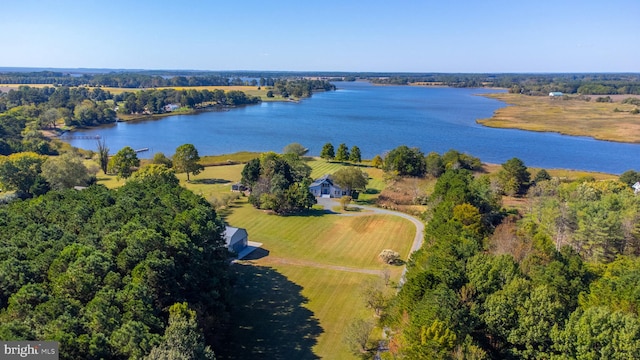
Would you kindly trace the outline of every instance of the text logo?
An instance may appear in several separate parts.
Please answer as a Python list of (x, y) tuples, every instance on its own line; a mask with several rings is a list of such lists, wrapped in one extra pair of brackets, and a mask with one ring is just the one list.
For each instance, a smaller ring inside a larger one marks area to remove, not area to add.
[(58, 342), (48, 341), (0, 341), (0, 359), (6, 360), (21, 359), (55, 360), (59, 360), (59, 346)]

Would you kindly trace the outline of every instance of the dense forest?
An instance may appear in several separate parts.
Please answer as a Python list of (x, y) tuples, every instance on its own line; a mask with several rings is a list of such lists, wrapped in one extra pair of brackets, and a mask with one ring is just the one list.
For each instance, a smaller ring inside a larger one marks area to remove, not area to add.
[(213, 351), (205, 345), (217, 342), (227, 320), (228, 292), (228, 254), (223, 238), (224, 224), (204, 199), (179, 186), (176, 176), (158, 176), (144, 171), (142, 176), (135, 176), (118, 190), (110, 190), (102, 186), (93, 186), (83, 190), (52, 191), (36, 199), (14, 202), (0, 208), (0, 339), (45, 339), (60, 342), (60, 359), (87, 359), (91, 358), (126, 359), (172, 359), (177, 349), (183, 349), (185, 358), (213, 359)]
[[(474, 175), (471, 171), (441, 160), (445, 157), (431, 153), (432, 160), (442, 172), (428, 201), (429, 207), (424, 246), (410, 257), (405, 283), (381, 316), (381, 324), (392, 334), (386, 358), (426, 359), (505, 359), (640, 358), (640, 259), (640, 200), (627, 183), (612, 180), (602, 181), (586, 178), (570, 182), (551, 177), (543, 169), (533, 177), (519, 159), (508, 160), (497, 174)], [(506, 193), (527, 200), (521, 211), (505, 210), (500, 200)]]

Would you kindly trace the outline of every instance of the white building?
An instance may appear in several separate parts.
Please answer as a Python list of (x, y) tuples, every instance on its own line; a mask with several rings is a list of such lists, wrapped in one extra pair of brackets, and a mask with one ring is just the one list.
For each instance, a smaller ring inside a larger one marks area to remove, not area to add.
[(248, 246), (248, 234), (246, 230), (242, 228), (239, 228), (227, 226), (226, 227), (224, 235), (226, 245), (229, 251), (236, 252), (234, 253), (239, 254)]

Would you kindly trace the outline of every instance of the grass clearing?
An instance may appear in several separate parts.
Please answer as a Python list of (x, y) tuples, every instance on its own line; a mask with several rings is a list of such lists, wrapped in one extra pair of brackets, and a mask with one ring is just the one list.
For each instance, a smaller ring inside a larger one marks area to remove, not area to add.
[(501, 128), (512, 128), (543, 132), (554, 132), (576, 136), (586, 136), (601, 140), (636, 143), (640, 141), (640, 114), (631, 114), (632, 110), (637, 109), (636, 105), (616, 103), (600, 103), (593, 100), (589, 102), (578, 100), (559, 100), (541, 96), (531, 96), (500, 93), (502, 94), (490, 94), (485, 96), (506, 102), (509, 106), (497, 110), (491, 118), (476, 121), (485, 126)]
[[(297, 359), (357, 359), (342, 341), (346, 326), (355, 319), (374, 319), (372, 310), (366, 308), (361, 293), (362, 284), (380, 278), (383, 269), (389, 268), (392, 281), (399, 281), (402, 267), (387, 267), (376, 258), (383, 248), (392, 248), (407, 257), (415, 232), (415, 226), (405, 219), (389, 215), (367, 215), (348, 217), (313, 210), (306, 216), (276, 216), (255, 209), (245, 202), (236, 205), (226, 219), (229, 224), (246, 228), (250, 235), (250, 239), (264, 244), (257, 259), (244, 261), (232, 267), (238, 276), (234, 296), (236, 305), (231, 314), (234, 321), (230, 329), (228, 353), (219, 354), (222, 359), (268, 358)], [(373, 275), (306, 265), (304, 261), (378, 270)], [(303, 260), (301, 264), (288, 264), (277, 259)], [(377, 339), (372, 334), (372, 343)]]
[(340, 359), (358, 359), (348, 349), (342, 340), (345, 328), (351, 320), (358, 318), (373, 320), (371, 310), (365, 309), (360, 293), (360, 285), (376, 276), (288, 265), (264, 266), (257, 261), (252, 264), (237, 264), (232, 266), (236, 279), (234, 298), (237, 305), (232, 311), (231, 315), (235, 323), (229, 330), (229, 344), (221, 353), (215, 354), (221, 359)]
[(393, 215), (340, 216), (327, 214), (319, 210), (311, 210), (304, 215), (294, 216), (278, 216), (254, 209), (245, 201), (239, 202), (225, 220), (233, 226), (246, 228), (252, 241), (264, 243), (264, 248), (272, 256), (280, 258), (292, 258), (332, 265), (381, 270), (385, 265), (378, 260), (378, 255), (383, 249), (390, 248), (400, 253), (403, 258), (407, 258), (415, 232), (415, 226), (408, 220)]
[(262, 153), (252, 152), (236, 152), (238, 153), (229, 154), (213, 155), (201, 156), (200, 163), (204, 166), (222, 165), (226, 165), (240, 163), (245, 163), (255, 158), (259, 157)]

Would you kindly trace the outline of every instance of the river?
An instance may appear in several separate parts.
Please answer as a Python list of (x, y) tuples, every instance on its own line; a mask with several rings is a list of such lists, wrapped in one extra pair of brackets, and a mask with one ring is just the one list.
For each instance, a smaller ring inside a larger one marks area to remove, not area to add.
[[(483, 162), (502, 163), (513, 157), (521, 158), (527, 166), (535, 167), (577, 169), (620, 174), (628, 169), (640, 169), (640, 145), (611, 142), (556, 134), (484, 127), (475, 123), (476, 119), (490, 117), (495, 110), (507, 105), (499, 101), (477, 95), (497, 90), (416, 87), (410, 86), (376, 86), (362, 82), (337, 82), (338, 91), (315, 93), (312, 98), (298, 102), (271, 102), (222, 111), (212, 111), (191, 115), (177, 115), (154, 120), (119, 123), (103, 127), (77, 131), (74, 135), (101, 136), (113, 153), (126, 145), (136, 149), (149, 147), (150, 152), (140, 153), (140, 157), (150, 157), (157, 151), (170, 156), (180, 144), (193, 143), (201, 155), (225, 154), (240, 151), (280, 151), (289, 143), (298, 142), (310, 149), (309, 155), (318, 155), (323, 145), (330, 141), (336, 149), (339, 144), (358, 145), (364, 158), (371, 158), (401, 145), (420, 148), (425, 153), (432, 151), (441, 153), (454, 149), (479, 157)], [(74, 146), (96, 150), (96, 140), (77, 139), (68, 141)]]

